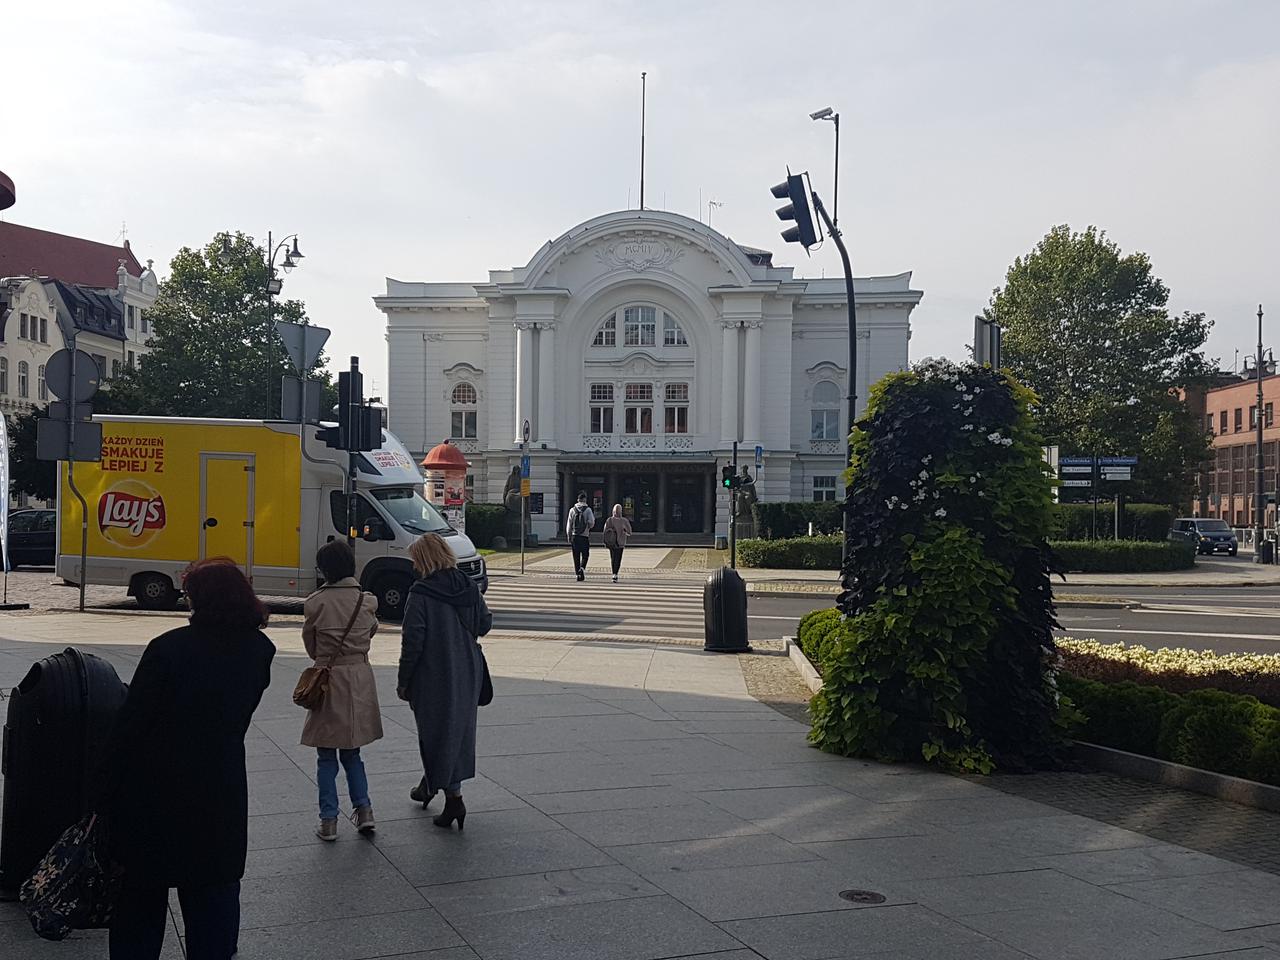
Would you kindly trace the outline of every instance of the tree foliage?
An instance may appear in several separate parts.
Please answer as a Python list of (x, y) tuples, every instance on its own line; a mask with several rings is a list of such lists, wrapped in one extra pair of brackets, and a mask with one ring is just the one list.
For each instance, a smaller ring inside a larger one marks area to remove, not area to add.
[(1060, 739), (1051, 665), (1054, 621), (1050, 580), (1051, 487), (1030, 413), (1031, 391), (989, 368), (932, 361), (884, 379), (873, 388), (867, 413), (855, 431), (847, 511), (851, 534), (843, 570), (839, 606), (846, 619), (841, 635), (826, 647), (823, 688), (814, 699), (811, 740), (826, 751), (894, 760), (935, 761), (954, 768), (986, 772), (996, 765), (1014, 769), (1052, 764)]
[(1130, 497), (1177, 506), (1190, 496), (1196, 466), (1206, 457), (1210, 443), (1203, 426), (1177, 395), (1177, 390), (1203, 381), (1215, 369), (1202, 352), (1212, 323), (1201, 313), (1169, 314), (1169, 288), (1153, 274), (1150, 259), (1142, 252), (1125, 253), (1094, 226), (1080, 233), (1062, 224), (1053, 228), (1027, 256), (1016, 259), (1006, 275), (1005, 285), (995, 290), (984, 315), (1003, 326), (1003, 360), (1016, 378), (1037, 393), (1036, 424), (1048, 444), (1057, 444), (1064, 455), (1139, 455), (1140, 461), (1132, 482), (1118, 489)]
[[(308, 320), (302, 301), (275, 299), (269, 318), (266, 298), (267, 266), (252, 238), (239, 232), (218, 235), (200, 251), (183, 247), (171, 261), (169, 277), (161, 284), (156, 302), (146, 313), (152, 327), (150, 349), (134, 370), (124, 372), (94, 406), (100, 411), (160, 416), (257, 418), (265, 416), (269, 396), (273, 415), (278, 415), (281, 377), (296, 374), (272, 325), (275, 319), (304, 324)], [(323, 409), (329, 410), (336, 401), (329, 374), (323, 371), (320, 358), (308, 375), (326, 383)], [(230, 244), (224, 253), (223, 238)]]
[(38, 420), (47, 416), (47, 407), (17, 415), (9, 421), (10, 469), (10, 494), (23, 493), (40, 500), (53, 501), (57, 494), (57, 481), (56, 464), (52, 461), (41, 461), (36, 458)]

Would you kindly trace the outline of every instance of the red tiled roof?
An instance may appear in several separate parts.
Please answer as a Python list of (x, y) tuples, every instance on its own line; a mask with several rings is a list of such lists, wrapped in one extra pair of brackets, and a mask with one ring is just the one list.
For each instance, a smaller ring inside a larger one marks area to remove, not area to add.
[(119, 246), (73, 237), (11, 223), (0, 222), (0, 276), (29, 276), (33, 270), (42, 276), (99, 289), (118, 287), (117, 272), (120, 260), (124, 259), (127, 272), (136, 278), (142, 274), (142, 267), (127, 245)]

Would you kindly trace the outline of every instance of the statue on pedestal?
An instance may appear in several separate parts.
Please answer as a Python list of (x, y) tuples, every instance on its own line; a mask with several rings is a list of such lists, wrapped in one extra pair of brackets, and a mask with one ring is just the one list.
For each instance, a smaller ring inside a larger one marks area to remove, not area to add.
[[(502, 501), (506, 509), (506, 527), (508, 531), (514, 531), (514, 536), (509, 534), (509, 539), (518, 541), (521, 524), (522, 505), (520, 465), (514, 465), (505, 485), (502, 497)], [(531, 524), (530, 517), (526, 514), (524, 518), (524, 528), (526, 534), (530, 532)]]
[(734, 515), (736, 519), (738, 537), (748, 538), (755, 536), (753, 505), (758, 502), (758, 495), (755, 488), (755, 480), (751, 477), (748, 466), (743, 466), (739, 485), (734, 492), (733, 503)]

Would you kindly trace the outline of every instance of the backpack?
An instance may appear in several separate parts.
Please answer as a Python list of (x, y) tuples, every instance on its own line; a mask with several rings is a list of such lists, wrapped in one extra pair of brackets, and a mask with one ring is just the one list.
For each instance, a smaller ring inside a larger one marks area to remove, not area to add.
[(580, 504), (573, 506), (572, 513), (572, 530), (574, 536), (586, 536), (589, 532), (589, 526), (586, 519), (586, 507)]

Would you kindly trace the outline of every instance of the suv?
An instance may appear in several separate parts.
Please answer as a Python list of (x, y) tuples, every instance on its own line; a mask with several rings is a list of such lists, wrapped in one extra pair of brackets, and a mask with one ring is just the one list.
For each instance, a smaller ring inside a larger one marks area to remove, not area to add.
[(1168, 539), (1195, 544), (1198, 554), (1212, 554), (1223, 551), (1234, 557), (1238, 550), (1238, 542), (1233, 532), (1225, 520), (1206, 518), (1180, 518), (1175, 520), (1170, 530)]
[(12, 512), (9, 517), (8, 546), (11, 566), (52, 566), (55, 558), (56, 512), (51, 509), (25, 509)]

